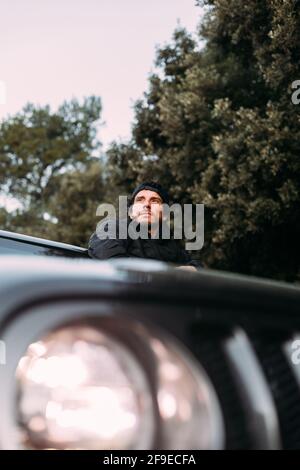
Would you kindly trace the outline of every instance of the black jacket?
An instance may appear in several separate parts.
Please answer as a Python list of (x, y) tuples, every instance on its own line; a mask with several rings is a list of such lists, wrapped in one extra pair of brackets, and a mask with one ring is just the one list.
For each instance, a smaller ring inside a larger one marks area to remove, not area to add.
[(112, 258), (125, 257), (134, 257), (152, 259), (172, 263), (179, 265), (194, 266), (197, 268), (201, 267), (201, 263), (195, 260), (192, 260), (189, 254), (182, 248), (177, 240), (171, 239), (141, 239), (133, 240), (129, 238), (125, 239), (112, 238), (100, 239), (95, 231), (89, 240), (88, 251), (90, 257), (103, 260)]

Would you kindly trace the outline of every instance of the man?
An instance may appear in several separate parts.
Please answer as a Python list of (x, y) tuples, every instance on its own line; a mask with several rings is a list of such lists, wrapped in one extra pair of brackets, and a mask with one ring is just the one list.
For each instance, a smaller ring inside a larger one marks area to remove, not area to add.
[(167, 192), (160, 184), (153, 182), (146, 182), (141, 184), (133, 191), (130, 202), (131, 206), (129, 209), (129, 221), (133, 221), (136, 227), (141, 226), (148, 231), (148, 239), (140, 238), (134, 239), (129, 238), (123, 239), (118, 238), (118, 231), (114, 238), (110, 237), (105, 239), (99, 238), (96, 232), (90, 238), (88, 250), (89, 254), (92, 258), (103, 259), (122, 257), (135, 257), (160, 260), (178, 265), (179, 268), (187, 270), (195, 271), (201, 266), (199, 262), (191, 260), (189, 254), (182, 248), (177, 240), (172, 239), (163, 239), (160, 234), (163, 222), (163, 203), (169, 204), (169, 197)]

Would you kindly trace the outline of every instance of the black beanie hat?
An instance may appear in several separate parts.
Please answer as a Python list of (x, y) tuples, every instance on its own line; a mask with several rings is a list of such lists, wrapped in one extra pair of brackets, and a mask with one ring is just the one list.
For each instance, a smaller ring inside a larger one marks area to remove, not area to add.
[(147, 189), (155, 192), (160, 195), (164, 203), (169, 204), (169, 196), (167, 191), (158, 183), (151, 181), (150, 182), (146, 182), (142, 183), (136, 187), (131, 196), (131, 204), (132, 204), (136, 195), (142, 190)]

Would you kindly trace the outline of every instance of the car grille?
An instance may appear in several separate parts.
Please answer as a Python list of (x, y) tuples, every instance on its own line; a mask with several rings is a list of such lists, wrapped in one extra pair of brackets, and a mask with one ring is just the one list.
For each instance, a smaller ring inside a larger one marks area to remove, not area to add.
[[(194, 325), (189, 331), (189, 346), (206, 370), (216, 389), (223, 411), (226, 433), (226, 449), (248, 449), (267, 448), (300, 449), (300, 385), (294, 372), (293, 367), (290, 356), (286, 352), (287, 341), (291, 340), (294, 335), (285, 333), (271, 333), (267, 331), (257, 331), (245, 328), (238, 328), (237, 332), (247, 339), (251, 353), (255, 358), (257, 362), (255, 366), (262, 374), (270, 395), (268, 399), (276, 414), (279, 440), (276, 445), (275, 434), (266, 428), (263, 440), (258, 432), (259, 428), (259, 405), (255, 404), (255, 395), (252, 400), (252, 410), (245, 398), (245, 388), (241, 387), (241, 375), (250, 374), (254, 392), (258, 384), (257, 371), (253, 374), (247, 370), (247, 364), (243, 370), (232, 367), (232, 358), (238, 355), (236, 351), (230, 356), (227, 344), (233, 336), (234, 328), (217, 328), (215, 323), (213, 326)], [(267, 432), (274, 435), (267, 436)]]
[(253, 339), (256, 352), (259, 358), (271, 390), (277, 410), (281, 434), (282, 444), (283, 448), (288, 449), (300, 449), (300, 400), (299, 385), (292, 370), (293, 365), (287, 356), (284, 352), (284, 346), (286, 341), (285, 337), (274, 337), (265, 335), (265, 337), (259, 336)]
[(216, 389), (223, 412), (225, 424), (226, 440), (226, 448), (233, 449), (248, 449), (253, 448), (253, 443), (247, 425), (247, 420), (228, 364), (222, 347), (222, 337), (217, 337), (216, 332), (193, 332), (193, 352), (206, 370), (212, 381)]

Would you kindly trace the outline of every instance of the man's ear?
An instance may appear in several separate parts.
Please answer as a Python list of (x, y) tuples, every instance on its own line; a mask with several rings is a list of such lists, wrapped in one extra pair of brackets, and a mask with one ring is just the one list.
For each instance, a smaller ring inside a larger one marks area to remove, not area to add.
[(161, 215), (161, 220), (162, 222), (166, 222), (168, 219), (167, 214), (163, 211)]
[(132, 210), (133, 206), (131, 204), (128, 209), (128, 216), (131, 218), (129, 219), (133, 219)]
[(161, 216), (162, 223), (163, 222), (167, 222), (165, 221), (169, 220), (169, 213), (168, 215), (165, 209), (164, 204), (163, 205)]

